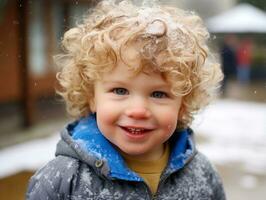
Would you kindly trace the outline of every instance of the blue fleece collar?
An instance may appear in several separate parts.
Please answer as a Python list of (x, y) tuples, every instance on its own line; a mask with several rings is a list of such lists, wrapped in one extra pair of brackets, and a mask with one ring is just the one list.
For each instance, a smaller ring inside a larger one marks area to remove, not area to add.
[[(135, 173), (127, 167), (122, 157), (119, 153), (114, 147), (102, 134), (98, 128), (95, 115), (91, 115), (81, 119), (73, 129), (72, 132), (72, 138), (86, 151), (98, 159), (102, 159), (106, 161), (110, 170), (109, 175), (110, 177), (115, 178), (132, 181), (142, 181), (142, 179)], [(188, 134), (188, 130), (183, 131), (174, 134), (178, 134), (178, 139), (175, 143), (170, 157), (170, 169), (182, 168), (186, 159), (190, 154), (192, 146), (189, 145)]]

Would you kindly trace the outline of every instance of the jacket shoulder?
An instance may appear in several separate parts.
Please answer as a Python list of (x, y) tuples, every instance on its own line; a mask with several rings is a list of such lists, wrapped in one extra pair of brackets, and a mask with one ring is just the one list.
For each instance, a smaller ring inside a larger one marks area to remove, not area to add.
[(67, 199), (68, 194), (70, 194), (71, 187), (71, 183), (74, 177), (77, 172), (79, 165), (79, 161), (75, 159), (69, 157), (63, 156), (58, 156), (42, 168), (35, 173), (31, 178), (29, 184), (26, 196), (26, 198), (30, 200), (33, 199)]
[(201, 180), (198, 185), (200, 187), (204, 185), (211, 191), (213, 198), (211, 199), (222, 200), (226, 199), (223, 186), (222, 180), (217, 170), (212, 164), (206, 156), (200, 152), (197, 152), (197, 153), (194, 158), (191, 162), (189, 166), (188, 165), (189, 170), (193, 171), (193, 173), (200, 177), (199, 180)]

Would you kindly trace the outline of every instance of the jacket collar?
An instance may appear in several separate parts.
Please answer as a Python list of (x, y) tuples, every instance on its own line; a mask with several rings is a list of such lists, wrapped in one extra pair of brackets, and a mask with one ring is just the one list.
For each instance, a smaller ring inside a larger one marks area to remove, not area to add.
[(96, 121), (96, 115), (90, 115), (89, 117), (81, 119), (78, 124), (74, 127), (72, 137), (75, 141), (78, 144), (89, 154), (94, 157), (105, 162), (108, 166), (109, 170), (109, 177), (133, 181), (140, 181), (141, 179), (134, 172), (127, 168), (124, 162), (122, 157), (109, 141), (104, 137), (98, 128)]
[[(131, 181), (141, 181), (142, 179), (134, 172), (129, 169), (126, 165), (122, 157), (116, 149), (102, 134), (98, 128), (95, 115), (91, 115), (67, 126), (68, 132), (68, 136), (64, 136), (67, 143), (69, 143), (72, 148), (74, 148), (78, 155), (77, 157), (91, 165), (92, 165), (92, 161), (98, 160), (103, 161), (104, 165), (102, 166), (106, 169), (103, 173), (110, 178), (126, 180)], [(170, 140), (171, 152), (169, 161), (168, 166), (166, 171), (170, 173), (179, 169), (183, 167), (190, 159), (195, 151), (194, 143), (192, 137), (192, 131), (189, 129), (183, 129), (185, 130), (175, 132)], [(56, 154), (62, 154), (59, 150)]]

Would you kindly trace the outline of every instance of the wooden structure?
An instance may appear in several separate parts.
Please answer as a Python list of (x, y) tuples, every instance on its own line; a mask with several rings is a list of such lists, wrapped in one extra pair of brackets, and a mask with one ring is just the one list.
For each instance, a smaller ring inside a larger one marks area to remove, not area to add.
[(25, 0), (18, 1), (12, 0), (5, 0), (0, 2), (0, 92), (0, 103), (13, 102), (18, 102), (21, 106), (21, 114), (24, 126), (29, 126), (34, 123), (35, 109), (35, 103), (38, 98), (45, 96), (54, 95), (55, 73), (56, 71), (53, 63), (52, 56), (59, 52), (59, 44), (65, 30), (68, 29), (75, 20), (73, 16), (75, 12), (81, 15), (81, 11), (85, 11), (95, 3), (95, 1), (78, 1), (62, 0), (58, 1), (46, 0), (33, 0), (35, 1)]

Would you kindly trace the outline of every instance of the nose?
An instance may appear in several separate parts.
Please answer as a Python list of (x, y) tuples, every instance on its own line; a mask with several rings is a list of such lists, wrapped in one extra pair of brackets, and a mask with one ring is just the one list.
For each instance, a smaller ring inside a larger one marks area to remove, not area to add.
[(149, 118), (151, 116), (151, 112), (148, 107), (146, 103), (142, 100), (140, 100), (132, 102), (132, 105), (131, 105), (126, 109), (125, 114), (129, 117), (136, 119), (142, 119)]

